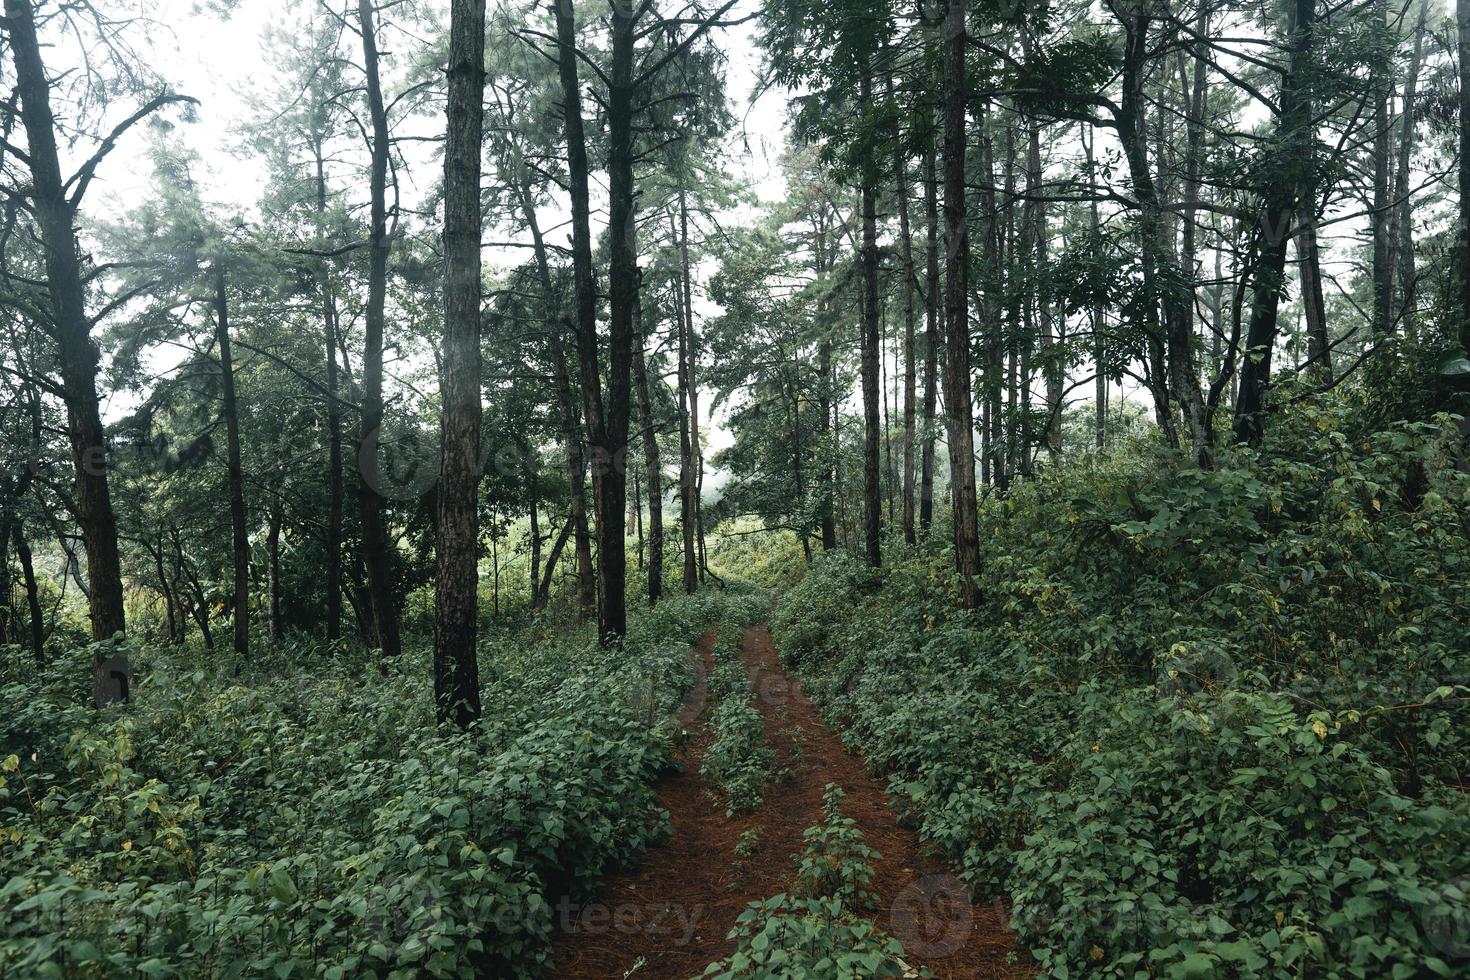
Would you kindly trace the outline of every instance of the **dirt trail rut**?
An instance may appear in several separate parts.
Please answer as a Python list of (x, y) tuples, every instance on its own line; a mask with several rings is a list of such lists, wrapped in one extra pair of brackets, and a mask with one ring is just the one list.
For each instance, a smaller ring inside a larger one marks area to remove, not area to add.
[[(698, 679), (680, 719), (692, 735), (680, 758), (684, 771), (660, 781), (657, 798), (672, 816), (672, 837), (646, 853), (634, 870), (606, 877), (598, 895), (583, 906), (557, 908), (552, 978), (614, 980), (624, 977), (688, 980), (734, 949), (725, 937), (748, 902), (789, 890), (804, 829), (820, 821), (824, 786), (837, 782), (844, 790), (843, 814), (855, 820), (869, 845), (881, 852), (871, 887), (880, 897), (871, 920), (904, 943), (909, 963), (926, 966), (940, 978), (1005, 978), (1034, 976), (1029, 956), (1006, 927), (1004, 910), (997, 904), (969, 904), (959, 885), (940, 863), (924, 853), (915, 834), (897, 824), (885, 789), (827, 727), (795, 681), (782, 670), (766, 627), (754, 626), (743, 635), (742, 656), (764, 720), (767, 744), (776, 752), (777, 766), (791, 766), (793, 778), (772, 780), (756, 813), (727, 819), (721, 797), (700, 777), (699, 768), (710, 737), (702, 722), (707, 693), (704, 678), (712, 668), (713, 633), (700, 642)], [(736, 847), (754, 836), (745, 858)]]

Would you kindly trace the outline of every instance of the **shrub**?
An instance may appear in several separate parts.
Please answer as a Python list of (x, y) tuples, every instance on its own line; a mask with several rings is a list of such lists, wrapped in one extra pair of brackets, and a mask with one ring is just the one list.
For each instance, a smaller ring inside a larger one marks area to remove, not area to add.
[(774, 760), (774, 753), (766, 746), (764, 720), (756, 705), (740, 655), (739, 631), (726, 629), (719, 634), (715, 648), (715, 664), (709, 680), (709, 690), (714, 702), (708, 725), (714, 737), (703, 758), (701, 772), (705, 779), (715, 785), (725, 794), (727, 816), (751, 812), (760, 806)]
[(1280, 419), (1266, 453), (1235, 451), (1210, 472), (1137, 450), (1052, 470), (981, 506), (984, 601), (974, 612), (956, 610), (950, 554), (939, 533), (918, 551), (896, 551), (881, 577), (843, 557), (821, 560), (782, 600), (773, 622), (781, 653), (803, 673), (815, 702), (890, 783), (906, 813), (975, 890), (1006, 890), (1015, 898), (1013, 923), (1048, 972), (1063, 976), (1418, 976), (1463, 973), (1470, 948), (1469, 840), (1466, 643), (1470, 606), (1470, 477), (1457, 469), (1454, 420), (1398, 424), (1379, 432), (1345, 433), (1331, 414), (1298, 412)]
[(439, 729), (432, 720), (428, 650), (412, 646), (387, 678), (357, 654), (297, 642), (240, 666), (196, 648), (133, 648), (137, 672), (132, 704), (97, 713), (85, 707), (89, 652), (72, 648), (39, 672), (28, 659), (0, 664), (0, 942), (0, 976), (417, 976), (531, 975), (544, 964), (551, 900), (588, 891), (599, 875), (629, 862), (667, 830), (651, 786), (671, 751), (671, 719), (693, 677), (688, 645), (731, 612), (744, 617), (751, 603), (711, 592), (667, 601), (635, 618), (622, 649), (601, 649), (588, 636), (558, 641), (496, 642), (481, 649), (485, 717), (472, 734)]

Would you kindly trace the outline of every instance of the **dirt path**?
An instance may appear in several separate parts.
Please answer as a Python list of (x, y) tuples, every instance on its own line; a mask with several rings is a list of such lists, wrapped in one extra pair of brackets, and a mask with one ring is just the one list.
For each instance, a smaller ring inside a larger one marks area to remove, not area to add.
[(673, 832), (667, 843), (648, 852), (633, 871), (608, 877), (598, 897), (584, 906), (556, 908), (553, 978), (611, 980), (624, 977), (688, 980), (734, 949), (725, 937), (746, 904), (790, 889), (804, 829), (820, 821), (823, 790), (829, 781), (843, 786), (845, 815), (855, 820), (869, 844), (881, 853), (872, 887), (881, 898), (871, 920), (903, 941), (910, 963), (928, 966), (938, 978), (1030, 977), (1035, 971), (1021, 965), (1031, 960), (1005, 926), (1005, 913), (998, 905), (969, 905), (958, 882), (936, 861), (924, 855), (914, 834), (896, 825), (887, 794), (823, 722), (800, 688), (781, 668), (765, 626), (755, 626), (744, 634), (742, 655), (765, 722), (767, 744), (776, 751), (776, 767), (791, 766), (793, 778), (772, 781), (757, 812), (731, 819), (724, 816), (723, 800), (700, 778), (699, 767), (709, 740), (702, 718), (707, 693), (704, 678), (712, 666), (712, 633), (698, 645), (702, 668), (681, 719), (693, 736), (682, 755), (683, 772), (659, 783), (659, 803), (671, 813)]

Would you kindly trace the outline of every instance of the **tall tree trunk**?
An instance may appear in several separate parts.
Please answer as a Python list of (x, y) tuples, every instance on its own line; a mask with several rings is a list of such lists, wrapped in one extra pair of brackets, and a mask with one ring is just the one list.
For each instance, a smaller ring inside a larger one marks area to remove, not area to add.
[[(359, 13), (372, 133), (371, 143), (369, 277), (365, 322), (359, 443), (359, 496), (363, 559), (367, 570), (370, 602), (378, 643), (385, 662), (397, 659), (401, 652), (397, 605), (393, 592), (392, 563), (379, 476), (379, 455), (383, 433), (383, 359), (387, 264), (391, 245), (386, 224), (386, 187), (390, 136), (380, 83), (372, 0), (359, 0)], [(441, 504), (447, 488), (440, 483)], [(451, 346), (446, 326), (446, 350)]]
[(920, 470), (919, 526), (926, 534), (932, 524), (933, 512), (935, 456), (935, 420), (937, 405), (937, 382), (939, 350), (941, 345), (940, 304), (941, 283), (939, 269), (937, 184), (935, 134), (931, 132), (924, 149), (925, 222), (926, 228), (926, 272), (923, 419), (923, 439)]
[(481, 291), (481, 229), (480, 186), (484, 77), (485, 0), (451, 0), (444, 164), (445, 221), (443, 243), (445, 261), (442, 378), (441, 468), (438, 486), (437, 561), (434, 665), (436, 717), (464, 728), (477, 724), (481, 712), (477, 654), (478, 596), (478, 504), (481, 401), (480, 311)]
[(498, 523), (497, 511), (492, 497), (491, 506), (491, 520), (490, 537), (492, 568), (492, 578), (493, 616), (498, 619), (500, 612), (500, 564), (499, 551), (500, 529)]
[[(1388, 336), (1394, 329), (1392, 294), (1393, 261), (1391, 251), (1391, 235), (1392, 207), (1389, 199), (1392, 134), (1388, 106), (1392, 91), (1392, 79), (1387, 63), (1375, 65), (1369, 76), (1373, 91), (1374, 137), (1372, 147), (1372, 200), (1371, 204), (1372, 274), (1374, 308), (1373, 327), (1376, 337)], [(1386, 0), (1374, 0), (1373, 11), (1377, 29), (1390, 31)]]
[(706, 568), (704, 528), (702, 518), (702, 496), (704, 465), (699, 417), (698, 385), (699, 337), (695, 330), (692, 302), (692, 279), (689, 240), (687, 197), (681, 172), (678, 196), (680, 228), (679, 232), (682, 297), (685, 327), (687, 331), (686, 368), (687, 394), (694, 487), (693, 504), (699, 578), (702, 582)]
[[(605, 413), (596, 329), (596, 297), (592, 265), (589, 176), (576, 49), (576, 29), (572, 4), (558, 2), (553, 4), (557, 26), (559, 76), (561, 85), (571, 210), (574, 293), (574, 324), (591, 468), (598, 543), (599, 637), (605, 641), (610, 637), (604, 627), (617, 612), (600, 608), (605, 598), (606, 568), (614, 556), (601, 548), (609, 539), (602, 514), (610, 496), (604, 484), (612, 463), (607, 447), (609, 420)], [(622, 542), (620, 537), (615, 552), (622, 555)], [(622, 501), (615, 501), (620, 516)], [(622, 576), (621, 568), (613, 575)]]
[(1460, 119), (1460, 216), (1459, 231), (1456, 237), (1456, 266), (1459, 271), (1459, 328), (1461, 350), (1470, 351), (1470, 0), (1455, 0), (1456, 47), (1459, 55), (1460, 97), (1459, 111)]
[(823, 419), (820, 429), (825, 457), (820, 476), (822, 486), (819, 519), (821, 543), (824, 551), (836, 550), (837, 544), (834, 498), (835, 476), (835, 434), (832, 423), (832, 399), (828, 393), (830, 386), (828, 379), (832, 368), (830, 340), (825, 337), (819, 342), (818, 369), (822, 377), (823, 394), (819, 399), (819, 406)]
[[(324, 256), (318, 264), (316, 273), (322, 300), (323, 338), (325, 351), (328, 445), (328, 511), (324, 545), (326, 565), (325, 596), (326, 640), (337, 641), (341, 635), (342, 586), (342, 553), (341, 542), (344, 502), (344, 489), (342, 455), (342, 423), (338, 392), (337, 336), (338, 320), (335, 298), (329, 276), (328, 261)], [(324, 245), (325, 233), (326, 189), (322, 142), (319, 136), (313, 143), (315, 156), (317, 197), (316, 232), (319, 246)]]
[[(801, 502), (807, 500), (802, 461), (802, 454), (805, 443), (801, 421), (801, 401), (799, 380), (792, 378), (787, 385), (790, 397), (789, 416), (792, 433), (792, 466), (796, 499)], [(803, 521), (797, 530), (805, 560), (809, 562), (811, 558), (811, 550), (809, 537), (810, 525)]]
[[(1100, 450), (1106, 447), (1106, 418), (1108, 378), (1106, 368), (1106, 351), (1104, 329), (1104, 311), (1100, 302), (1094, 305), (1090, 311), (1090, 319), (1093, 332), (1093, 353), (1096, 372), (1095, 387), (1095, 434), (1096, 446)], [(1084, 134), (1083, 145), (1089, 185), (1094, 185), (1096, 180), (1094, 155), (1095, 133), (1088, 139)], [(1100, 232), (1098, 204), (1094, 193), (1089, 203), (1089, 228), (1095, 242)]]
[(519, 183), (522, 208), (532, 235), (533, 250), (547, 307), (558, 309), (558, 314), (552, 317), (547, 329), (548, 357), (557, 394), (559, 419), (568, 472), (570, 509), (576, 558), (578, 618), (584, 621), (595, 615), (595, 575), (592, 563), (590, 533), (586, 505), (586, 466), (577, 407), (571, 384), (560, 328), (565, 321), (559, 312), (560, 302), (552, 280), (549, 261), (527, 175), (523, 174)]
[(637, 568), (643, 569), (645, 561), (645, 536), (642, 518), (643, 508), (643, 500), (642, 477), (637, 467), (631, 466), (632, 446), (630, 439), (629, 458), (633, 484), (633, 493), (628, 503), (627, 522), (634, 527), (637, 544), (636, 551)]
[(233, 581), (233, 649), (241, 658), (249, 654), (249, 546), (247, 520), (243, 492), (243, 479), (237, 403), (229, 332), (225, 269), (217, 258), (213, 266), (216, 340), (221, 369), (222, 399), (221, 411), (225, 422), (227, 446), (227, 487), (232, 533)]
[[(126, 630), (123, 589), (116, 523), (109, 493), (107, 447), (96, 388), (100, 352), (91, 339), (74, 225), (75, 213), (62, 180), (49, 89), (36, 32), (32, 0), (4, 0), (6, 27), (16, 74), (16, 89), (27, 139), (32, 185), (32, 204), (44, 247), (48, 290), (52, 306), (68, 420), (68, 434), (75, 466), (75, 503), (88, 562), (90, 622), (94, 640), (106, 640)], [(129, 659), (123, 652), (104, 659), (100, 648), (93, 661), (94, 703), (99, 707), (128, 698)]]
[[(676, 379), (680, 421), (680, 491), (682, 551), (682, 584), (687, 594), (697, 591), (699, 585), (696, 542), (697, 516), (697, 486), (692, 413), (694, 407), (691, 395), (692, 380), (690, 367), (692, 340), (689, 325), (689, 307), (682, 301), (682, 283), (679, 287), (681, 295), (676, 301), (676, 315), (678, 338)], [(673, 216), (671, 211), (670, 218), (672, 226)], [(670, 229), (677, 235), (677, 229)]]
[[(878, 268), (879, 262), (876, 227), (876, 161), (864, 160), (861, 175), (862, 237), (861, 259), (863, 282), (860, 371), (865, 424), (864, 437), (864, 539), (866, 560), (873, 567), (881, 566), (881, 522), (879, 386), (879, 311)], [(861, 69), (859, 101), (863, 118), (871, 118), (873, 111), (871, 65)]]
[(1393, 198), (1394, 216), (1390, 233), (1390, 246), (1394, 257), (1395, 275), (1401, 300), (1398, 313), (1407, 334), (1412, 336), (1416, 330), (1415, 320), (1417, 283), (1410, 182), (1412, 153), (1415, 143), (1418, 80), (1422, 69), (1428, 4), (1421, 2), (1413, 33), (1412, 51), (1406, 70), (1400, 115), (1401, 123)]
[(12, 528), (11, 532), (13, 537), (17, 558), (21, 568), (23, 585), (26, 597), (28, 615), (29, 639), (33, 656), (38, 663), (44, 663), (44, 621), (32, 556), (32, 551), (18, 521)]
[[(1305, 320), (1310, 373), (1320, 382), (1332, 378), (1332, 362), (1316, 226), (1318, 189), (1315, 133), (1302, 132), (1300, 152), (1303, 160), (1297, 194), (1295, 245), (1299, 269), (1299, 283)], [(1314, 101), (1310, 89), (1311, 72), (1308, 62), (1314, 53), (1315, 11), (1313, 5), (1292, 2), (1291, 7), (1291, 26), (1299, 50), (1295, 57), (1301, 60), (1304, 77), (1298, 83), (1301, 98), (1309, 105)], [(1197, 76), (1203, 73), (1203, 63), (1197, 63)]]
[(837, 548), (837, 533), (835, 517), (835, 501), (836, 431), (832, 420), (834, 403), (832, 376), (832, 350), (829, 287), (825, 280), (832, 266), (827, 227), (828, 209), (824, 203), (818, 215), (814, 239), (814, 263), (822, 291), (818, 299), (817, 312), (819, 330), (817, 400), (822, 419), (819, 429), (819, 439), (823, 454), (819, 478), (819, 519), (822, 549), (828, 553)]
[(886, 304), (880, 304), (879, 351), (881, 406), (881, 416), (880, 429), (883, 452), (883, 463), (882, 480), (888, 525), (895, 524), (898, 516), (895, 508), (898, 477), (893, 454), (893, 406), (890, 394), (896, 395), (890, 383), (888, 364), (889, 344), (887, 310)]
[(1122, 71), (1124, 88), (1115, 121), (1127, 161), (1131, 183), (1139, 205), (1142, 271), (1147, 302), (1144, 327), (1150, 339), (1150, 376), (1158, 419), (1172, 445), (1180, 443), (1172, 415), (1171, 398), (1179, 404), (1196, 458), (1203, 465), (1212, 465), (1213, 439), (1193, 354), (1193, 320), (1187, 292), (1177, 287), (1167, 273), (1173, 249), (1155, 179), (1149, 167), (1144, 85), (1149, 46), (1151, 19), (1147, 11), (1128, 15)]
[[(1021, 329), (1023, 305), (1028, 299), (1020, 290), (1007, 290), (1003, 335), (1006, 340), (1006, 380), (1005, 445), (1007, 473), (1026, 475), (1019, 463), (1024, 446), (1022, 436), (1024, 421), (1018, 405), (1019, 387), (1018, 354), (1024, 343), (1029, 342), (1028, 331)], [(1024, 252), (1024, 247), (1019, 248), (1016, 232), (1016, 158), (1015, 121), (1008, 117), (1005, 121), (1005, 153), (1002, 166), (1003, 179), (1002, 194), (1006, 203), (1003, 222), (999, 223), (1006, 260), (996, 267), (1006, 269), (1009, 282), (1021, 279), (1017, 252)]]
[(605, 424), (600, 432), (596, 507), (598, 536), (599, 636), (604, 643), (619, 642), (626, 632), (625, 577), (626, 458), (631, 402), (631, 374), (635, 329), (634, 319), (640, 291), (636, 244), (636, 217), (633, 172), (634, 48), (637, 13), (633, 7), (614, 6), (611, 27), (611, 57), (608, 105), (609, 309), (610, 313)]
[(270, 635), (273, 641), (280, 641), (283, 631), (280, 586), (280, 541), (282, 521), (282, 513), (279, 503), (271, 507), (267, 537), (268, 575), (268, 610)]
[(967, 284), (969, 252), (965, 194), (965, 165), (967, 84), (965, 74), (965, 0), (947, 0), (944, 40), (944, 207), (946, 236), (945, 313), (947, 342), (945, 376), (945, 398), (947, 407), (956, 566), (961, 582), (961, 602), (967, 609), (977, 606), (979, 599), (978, 509), (976, 497), (970, 374)]
[(16, 619), (13, 603), (13, 586), (9, 552), (11, 541), (11, 526), (19, 524), (10, 519), (8, 515), (0, 514), (0, 647), (13, 643), (17, 631), (14, 627)]
[(647, 353), (646, 332), (642, 325), (642, 310), (640, 301), (637, 318), (638, 336), (633, 365), (642, 430), (642, 443), (646, 474), (648, 509), (648, 589), (650, 605), (656, 605), (662, 594), (663, 541), (663, 492), (660, 456), (646, 362)]
[[(540, 578), (542, 563), (542, 545), (543, 541), (539, 521), (539, 510), (540, 504), (537, 483), (537, 474), (528, 466), (526, 475), (528, 492), (530, 497), (528, 510), (529, 528), (529, 584), (531, 592), (530, 608), (534, 610), (540, 607)], [(529, 461), (532, 457), (530, 450), (527, 446), (525, 458)]]
[[(1264, 226), (1261, 230), (1262, 243), (1236, 402), (1235, 438), (1242, 443), (1259, 444), (1264, 430), (1265, 391), (1269, 383), (1272, 355), (1278, 331), (1278, 318), (1291, 220), (1299, 213), (1297, 195), (1300, 185), (1285, 172), (1264, 188)], [(1295, 154), (1301, 141), (1312, 137), (1309, 131), (1311, 108), (1306, 99), (1299, 99), (1296, 87), (1306, 73), (1308, 31), (1296, 31), (1293, 38), (1291, 71), (1283, 79), (1278, 125), (1281, 153)], [(1294, 24), (1311, 25), (1315, 16), (1315, 0), (1295, 0)]]
[[(1046, 292), (1038, 285), (1051, 279), (1047, 269), (1048, 227), (1043, 185), (1044, 175), (1041, 158), (1041, 135), (1039, 122), (1033, 118), (1027, 122), (1026, 209), (1031, 247), (1028, 259), (1031, 266), (1031, 282), (1039, 284), (1030, 291), (1035, 304), (1044, 382), (1047, 419), (1044, 435), (1047, 448), (1054, 454), (1061, 451), (1061, 424), (1063, 389), (1063, 374), (1055, 352), (1058, 340), (1052, 305)], [(1029, 60), (1031, 48), (1031, 34), (1029, 30), (1022, 30), (1023, 51)], [(1029, 374), (1025, 381), (1029, 391)]]
[[(987, 127), (988, 115), (983, 105), (977, 122), (980, 130), (978, 141), (981, 207), (981, 260), (978, 267), (986, 274), (982, 287), (977, 289), (976, 304), (983, 326), (983, 403), (982, 414), (985, 482), (994, 486), (1003, 497), (1009, 490), (1009, 475), (1006, 469), (1006, 441), (1003, 435), (1004, 345), (1000, 325), (1001, 305), (997, 280), (1002, 264), (997, 199), (994, 177), (993, 141)], [(947, 386), (945, 392), (947, 402), (950, 393)]]
[(1145, 380), (1153, 401), (1156, 420), (1170, 446), (1178, 449), (1179, 443), (1167, 381), (1165, 318), (1160, 316), (1160, 233), (1162, 225), (1153, 176), (1148, 167), (1146, 104), (1143, 91), (1145, 62), (1150, 21), (1147, 15), (1129, 13), (1126, 21), (1120, 110), (1115, 117), (1119, 138), (1123, 145), (1135, 194), (1140, 206), (1140, 240), (1141, 275), (1145, 297), (1142, 327), (1145, 338)]
[(899, 239), (904, 286), (904, 330), (902, 340), (903, 371), (902, 512), (901, 524), (905, 541), (911, 545), (916, 541), (915, 518), (915, 475), (916, 463), (915, 444), (917, 416), (915, 347), (916, 331), (916, 273), (912, 247), (909, 208), (909, 180), (899, 127), (895, 121), (894, 145), (894, 169), (897, 191), (897, 206), (899, 213)]

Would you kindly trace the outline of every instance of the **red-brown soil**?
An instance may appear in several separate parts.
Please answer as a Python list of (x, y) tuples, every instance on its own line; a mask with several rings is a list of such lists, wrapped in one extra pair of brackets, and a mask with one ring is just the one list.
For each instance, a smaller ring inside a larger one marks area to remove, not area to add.
[[(808, 699), (782, 669), (765, 626), (748, 629), (741, 650), (765, 723), (767, 743), (777, 754), (776, 768), (791, 767), (791, 777), (770, 782), (761, 807), (752, 814), (727, 819), (723, 800), (698, 774), (709, 738), (702, 721), (706, 690), (703, 677), (712, 667), (713, 633), (701, 640), (699, 677), (680, 719), (692, 734), (681, 758), (684, 771), (660, 782), (658, 798), (673, 820), (669, 841), (647, 852), (634, 870), (607, 878), (597, 898), (583, 907), (557, 909), (553, 977), (575, 980), (694, 978), (734, 948), (725, 937), (747, 904), (790, 889), (804, 829), (819, 822), (825, 785), (836, 782), (844, 789), (843, 814), (855, 820), (867, 843), (882, 853), (871, 886), (880, 900), (870, 919), (903, 942), (910, 964), (927, 967), (940, 978), (1005, 978), (1034, 976), (1030, 957), (1007, 928), (1005, 910), (998, 904), (971, 904), (941, 863), (925, 854), (915, 834), (897, 825), (885, 790), (823, 722)], [(747, 831), (757, 835), (747, 858), (736, 852)]]

